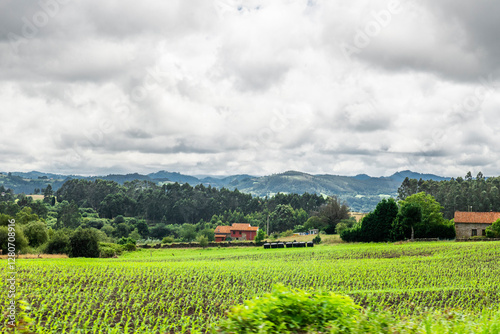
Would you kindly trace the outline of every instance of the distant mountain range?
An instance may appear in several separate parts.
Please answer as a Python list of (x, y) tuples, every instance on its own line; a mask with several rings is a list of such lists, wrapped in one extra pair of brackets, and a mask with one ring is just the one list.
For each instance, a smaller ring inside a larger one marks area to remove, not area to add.
[(40, 189), (45, 188), (50, 183), (55, 191), (67, 180), (76, 178), (90, 180), (100, 179), (109, 180), (122, 184), (128, 181), (139, 180), (145, 180), (160, 184), (177, 182), (182, 183), (188, 183), (192, 185), (201, 184), (212, 187), (234, 189), (260, 197), (272, 196), (278, 193), (314, 193), (326, 195), (337, 195), (348, 203), (353, 211), (367, 212), (372, 210), (381, 198), (388, 197), (396, 197), (398, 188), (406, 177), (416, 179), (441, 181), (451, 179), (431, 174), (423, 174), (406, 170), (394, 174), (388, 177), (371, 177), (365, 174), (360, 174), (355, 176), (323, 175), (314, 175), (295, 171), (291, 171), (267, 176), (233, 175), (225, 177), (215, 176), (208, 176), (198, 177), (175, 172), (161, 171), (144, 175), (136, 173), (132, 174), (112, 174), (104, 176), (97, 176), (87, 177), (75, 175), (63, 175), (33, 171), (26, 173), (20, 172), (4, 173), (0, 174), (0, 185), (12, 189), (17, 193), (32, 194), (36, 188)]

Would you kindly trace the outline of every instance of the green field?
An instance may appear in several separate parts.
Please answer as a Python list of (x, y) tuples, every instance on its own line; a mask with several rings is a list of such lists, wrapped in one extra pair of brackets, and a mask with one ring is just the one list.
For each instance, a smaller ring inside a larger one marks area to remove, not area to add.
[[(363, 307), (384, 308), (401, 317), (422, 313), (429, 308), (441, 310), (456, 310), (466, 314), (498, 311), (500, 303), (500, 242), (457, 243), (453, 242), (433, 243), (371, 244), (338, 244), (296, 249), (231, 248), (193, 249), (150, 249), (125, 254), (118, 259), (48, 259), (18, 260), (18, 272), (17, 276), (19, 296), (31, 306), (28, 316), (33, 319), (35, 333), (154, 333), (203, 332), (221, 317), (231, 306), (251, 297), (271, 291), (273, 284), (279, 283), (303, 289), (325, 289), (350, 296)], [(2, 269), (2, 287), (5, 291), (6, 259)], [(3, 292), (0, 296), (3, 315), (7, 296)]]

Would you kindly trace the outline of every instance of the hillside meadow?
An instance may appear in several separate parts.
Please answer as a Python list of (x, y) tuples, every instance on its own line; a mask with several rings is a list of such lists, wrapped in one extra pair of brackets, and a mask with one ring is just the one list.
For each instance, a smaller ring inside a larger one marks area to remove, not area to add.
[[(326, 290), (350, 297), (363, 308), (389, 312), (402, 321), (433, 311), (458, 313), (469, 317), (494, 315), (499, 311), (500, 293), (500, 242), (457, 243), (453, 242), (428, 242), (424, 243), (351, 244), (333, 243), (307, 248), (283, 249), (241, 248), (175, 249), (148, 249), (127, 253), (115, 259), (55, 258), (44, 259), (18, 259), (18, 297), (28, 303), (25, 312), (32, 324), (31, 330), (36, 333), (201, 333), (209, 331), (230, 308), (252, 297), (271, 291), (275, 284), (308, 290)], [(6, 313), (7, 294), (0, 294), (1, 313)], [(2, 269), (1, 289), (6, 290), (6, 264)]]

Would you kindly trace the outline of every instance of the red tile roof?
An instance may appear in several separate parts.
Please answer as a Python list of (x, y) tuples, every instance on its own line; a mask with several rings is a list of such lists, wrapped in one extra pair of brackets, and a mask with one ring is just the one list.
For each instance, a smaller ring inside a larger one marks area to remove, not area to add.
[(221, 235), (217, 234), (216, 233), (215, 238), (226, 238), (226, 235), (224, 234)]
[(494, 222), (498, 219), (500, 219), (500, 212), (464, 212), (456, 211), (454, 218), (455, 223), (488, 223), (490, 224)]
[(233, 231), (256, 231), (260, 228), (249, 225), (251, 224), (234, 223), (236, 224), (232, 224), (232, 226), (217, 226), (215, 230), (215, 234), (230, 234), (232, 230)]
[(215, 230), (215, 233), (218, 234), (222, 234), (222, 233), (226, 234), (230, 234), (231, 232), (231, 227), (229, 226), (217, 226)]
[(257, 231), (258, 229), (258, 227), (256, 226), (254, 227), (249, 224), (235, 223), (231, 225), (231, 230), (244, 231)]

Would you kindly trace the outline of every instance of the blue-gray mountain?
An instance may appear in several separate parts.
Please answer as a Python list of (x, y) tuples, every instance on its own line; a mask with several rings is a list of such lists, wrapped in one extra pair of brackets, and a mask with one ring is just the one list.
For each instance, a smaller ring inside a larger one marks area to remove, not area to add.
[(277, 193), (295, 193), (302, 194), (306, 192), (328, 195), (336, 195), (346, 201), (353, 211), (366, 212), (373, 210), (382, 197), (397, 197), (397, 189), (405, 178), (442, 181), (450, 179), (430, 174), (422, 174), (410, 171), (404, 171), (398, 172), (388, 177), (371, 177), (365, 174), (350, 176), (331, 175), (327, 174), (315, 175), (294, 171), (288, 171), (283, 173), (266, 176), (234, 175), (225, 177), (215, 176), (196, 177), (175, 172), (161, 171), (145, 175), (139, 174), (112, 174), (105, 176), (97, 176), (87, 177), (75, 175), (63, 175), (33, 171), (28, 173), (16, 172), (0, 174), (0, 185), (13, 189), (15, 193), (22, 193), (31, 194), (37, 189), (44, 189), (49, 183), (55, 191), (67, 180), (74, 178), (92, 180), (99, 179), (110, 180), (122, 184), (128, 181), (139, 180), (147, 180), (158, 184), (171, 182), (188, 183), (192, 185), (201, 184), (212, 187), (234, 189), (260, 197), (271, 196)]

